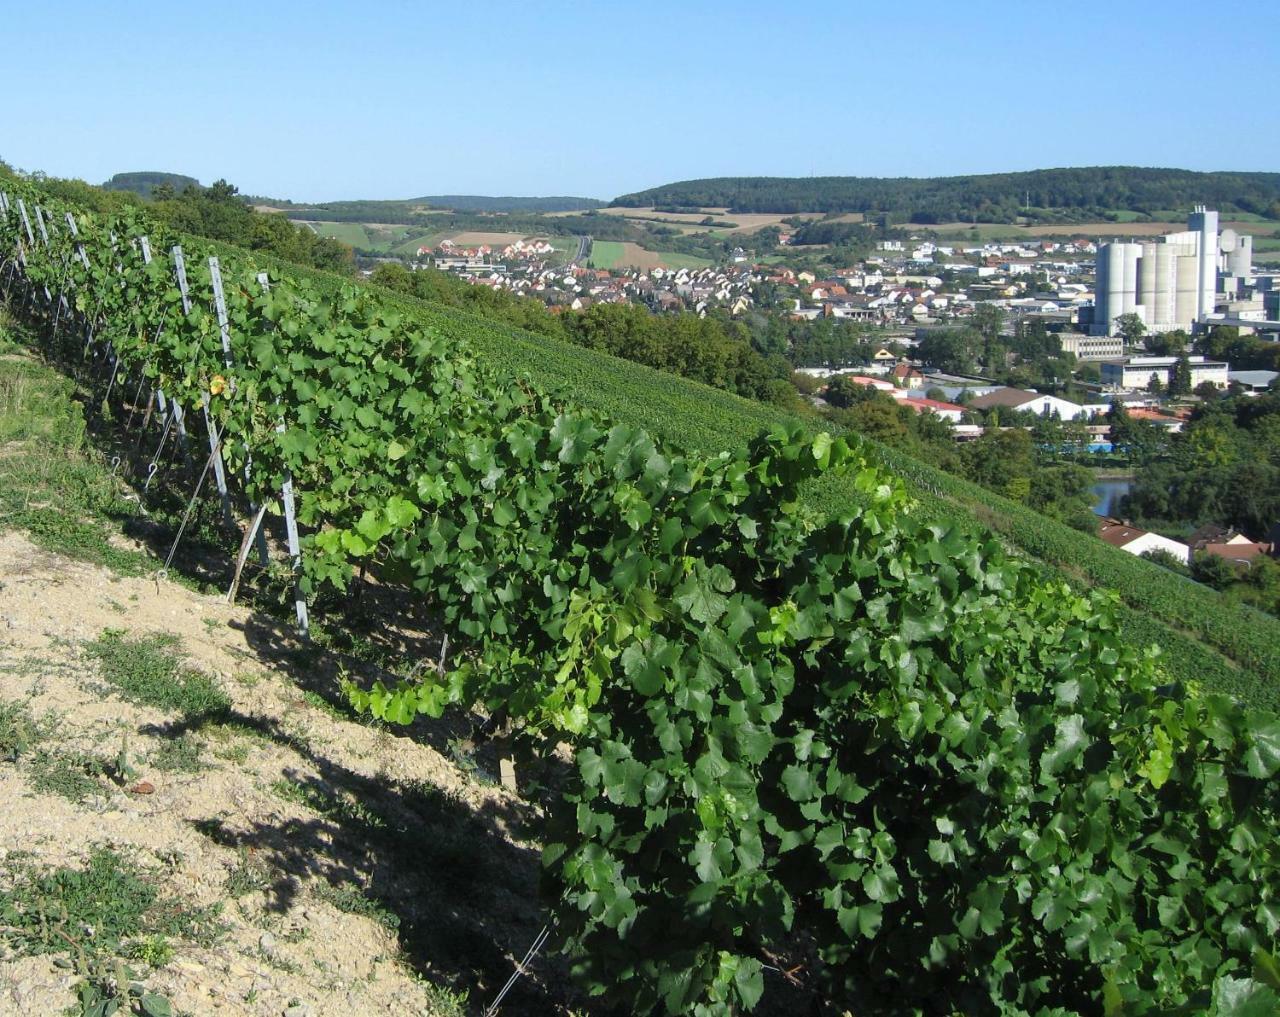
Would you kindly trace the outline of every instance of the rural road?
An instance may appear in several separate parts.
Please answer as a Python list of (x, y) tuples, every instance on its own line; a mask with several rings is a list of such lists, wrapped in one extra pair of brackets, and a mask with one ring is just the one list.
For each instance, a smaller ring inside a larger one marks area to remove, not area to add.
[(592, 238), (588, 235), (578, 236), (578, 249), (574, 256), (568, 264), (570, 268), (586, 258)]

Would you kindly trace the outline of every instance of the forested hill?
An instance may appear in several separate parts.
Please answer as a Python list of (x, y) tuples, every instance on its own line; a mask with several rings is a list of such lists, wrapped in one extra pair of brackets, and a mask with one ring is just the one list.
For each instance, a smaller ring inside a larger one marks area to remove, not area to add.
[(1011, 222), (1020, 216), (1039, 221), (1085, 220), (1106, 212), (1182, 210), (1200, 202), (1221, 210), (1280, 216), (1280, 173), (1244, 172), (1195, 172), (1186, 170), (1131, 167), (1086, 167), (968, 176), (925, 178), (828, 177), (725, 177), (678, 182), (616, 198), (617, 206), (728, 207), (731, 212), (888, 212), (897, 220), (929, 224), (956, 221)]
[(117, 173), (102, 185), (107, 190), (129, 191), (148, 198), (156, 187), (166, 184), (170, 185), (176, 193), (180, 193), (188, 186), (200, 188), (199, 181), (195, 178), (179, 174), (153, 171)]

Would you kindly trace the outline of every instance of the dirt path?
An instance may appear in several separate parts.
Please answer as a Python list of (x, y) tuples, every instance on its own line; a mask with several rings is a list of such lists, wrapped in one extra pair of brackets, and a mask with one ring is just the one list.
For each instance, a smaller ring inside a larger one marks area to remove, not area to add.
[[(133, 772), (123, 781), (96, 775), (97, 786), (77, 801), (42, 789), (30, 753), (0, 764), (0, 904), (23, 870), (82, 866), (94, 847), (106, 846), (131, 859), (157, 888), (189, 909), (217, 905), (225, 932), (204, 942), (174, 941), (172, 958), (152, 968), (134, 961), (149, 990), (168, 996), (176, 1011), (238, 1015), (461, 1014), (485, 1005), (544, 920), (536, 904), (536, 848), (519, 836), (528, 808), (511, 795), (447, 758), (446, 732), (422, 722), (407, 731), (363, 723), (336, 708), (340, 662), (296, 642), (275, 622), (171, 584), (125, 577), (41, 551), (20, 534), (0, 532), (0, 708), (18, 705), (44, 725), (51, 751), (109, 761), (125, 755)], [(173, 713), (126, 701), (105, 680), (85, 645), (109, 629), (172, 635), (189, 665), (214, 678), (231, 699), (231, 711), (214, 722), (189, 724)], [(79, 977), (63, 955), (14, 950), (0, 929), (0, 1015), (62, 1014)], [(504, 1012), (556, 1012), (535, 978)], [(450, 986), (472, 992), (467, 1006), (445, 989)], [(130, 793), (140, 779), (153, 786), (153, 793)]]

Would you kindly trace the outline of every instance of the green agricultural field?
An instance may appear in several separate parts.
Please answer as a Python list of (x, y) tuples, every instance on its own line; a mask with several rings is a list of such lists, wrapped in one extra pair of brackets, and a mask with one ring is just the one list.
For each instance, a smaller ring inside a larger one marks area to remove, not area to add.
[(370, 237), (363, 225), (354, 223), (318, 222), (310, 222), (306, 224), (320, 235), (338, 240), (351, 246), (366, 249), (370, 248)]
[(937, 226), (919, 225), (915, 226), (903, 225), (902, 229), (934, 233), (941, 240), (971, 240), (984, 243), (988, 241), (1028, 239), (1025, 228), (1009, 224), (978, 224), (973, 226), (957, 224), (944, 224)]
[(657, 252), (665, 267), (677, 269), (684, 268), (693, 269), (707, 267), (714, 264), (712, 260), (696, 256), (687, 255), (676, 252)]
[(575, 234), (570, 236), (558, 235), (552, 235), (541, 239), (545, 239), (554, 247), (556, 252), (552, 260), (562, 263), (566, 263), (573, 258), (578, 249), (578, 238)]
[(593, 241), (589, 262), (595, 267), (606, 269), (621, 267), (654, 268), (699, 268), (714, 264), (708, 259), (672, 252), (650, 251), (633, 243), (610, 241)]
[(622, 242), (594, 240), (592, 244), (589, 259), (591, 264), (600, 268), (611, 269), (616, 267), (624, 252), (624, 246)]
[(450, 234), (446, 231), (432, 231), (418, 227), (390, 224), (314, 221), (308, 223), (319, 235), (333, 238), (361, 250), (387, 254), (413, 256), (420, 245), (431, 246)]
[(389, 253), (409, 257), (415, 256), (419, 246), (433, 247), (450, 234), (446, 231), (428, 231), (417, 229), (410, 229), (405, 237), (388, 249)]

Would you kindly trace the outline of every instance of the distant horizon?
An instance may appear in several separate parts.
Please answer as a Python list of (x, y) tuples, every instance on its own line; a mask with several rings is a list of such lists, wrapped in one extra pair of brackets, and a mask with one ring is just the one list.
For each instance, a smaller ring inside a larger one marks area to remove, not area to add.
[[(247, 190), (235, 181), (219, 175), (207, 180), (182, 171), (151, 168), (119, 170), (99, 182), (81, 177), (71, 177), (96, 186), (103, 186), (118, 176), (153, 173), (191, 177), (205, 188), (220, 178), (235, 186), (242, 197), (288, 201), (301, 205), (322, 205), (356, 201), (397, 202), (442, 198), (487, 198), (496, 199), (571, 198), (608, 203), (617, 197), (679, 183), (720, 179), (769, 179), (792, 180), (853, 178), (888, 180), (928, 180), (1065, 170), (1100, 169), (1136, 169), (1215, 174), (1262, 174), (1280, 176), (1280, 171), (1225, 168), (1199, 170), (1181, 166), (1147, 166), (1128, 164), (1097, 163), (1066, 166), (1041, 166), (1030, 169), (1000, 169), (977, 173), (950, 173), (918, 176), (902, 175), (889, 177), (860, 174), (820, 174), (792, 175), (746, 173), (724, 174), (717, 177), (689, 177), (678, 180), (665, 180), (628, 191), (617, 191), (605, 196), (559, 192), (483, 192), (475, 190), (458, 190), (390, 197), (376, 196), (345, 197), (302, 201), (285, 194), (268, 194)], [(20, 167), (23, 172), (48, 172), (37, 168)]]
[[(9, 38), (53, 42), (9, 47), (6, 68), (31, 94), (0, 112), (0, 157), (14, 166), (98, 183), (133, 166), (164, 166), (208, 182), (224, 177), (243, 192), (309, 203), (435, 194), (617, 196), (670, 182), (731, 176), (928, 178), (1058, 167), (1113, 165), (1263, 172), (1280, 165), (1280, 140), (1261, 114), (1274, 94), (1274, 7), (1259, 0), (1237, 0), (1229, 18), (1207, 18), (1194, 0), (1173, 0), (1159, 8), (1084, 0), (1070, 10), (996, 0), (969, 6), (926, 0), (909, 11), (829, 3), (791, 12), (759, 0), (689, 4), (652, 0), (643, 7), (596, 0), (529, 5), (502, 0), (483, 6), (349, 3), (345, 0), (284, 0), (268, 5), (229, 0), (217, 8), (154, 6), (129, 15), (89, 0), (50, 0), (5, 12)], [(1141, 43), (1108, 62), (1094, 56), (1115, 39)]]

